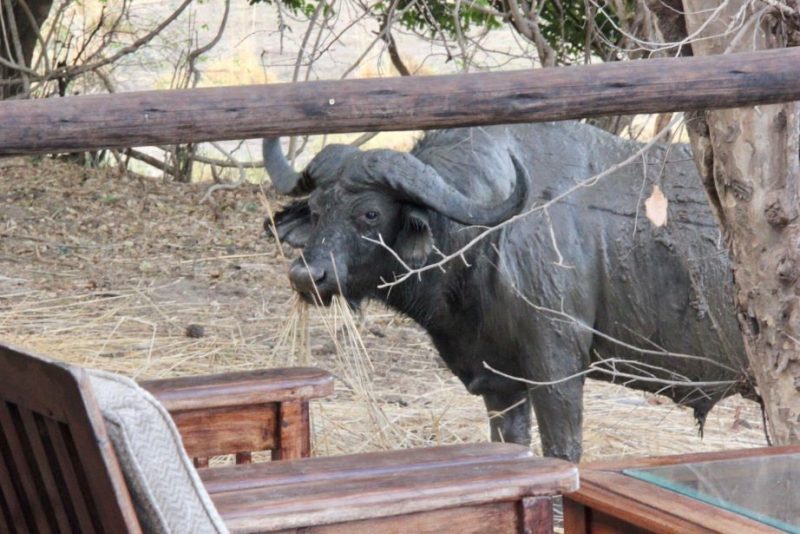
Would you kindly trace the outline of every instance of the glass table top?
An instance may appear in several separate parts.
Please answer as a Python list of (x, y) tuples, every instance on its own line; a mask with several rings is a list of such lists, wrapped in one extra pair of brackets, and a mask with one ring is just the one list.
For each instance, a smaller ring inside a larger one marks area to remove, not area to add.
[(657, 467), (629, 469), (623, 470), (625, 474), (701, 501), (742, 515), (788, 532), (800, 534), (800, 454), (786, 454), (782, 455), (765, 456), (669, 465)]

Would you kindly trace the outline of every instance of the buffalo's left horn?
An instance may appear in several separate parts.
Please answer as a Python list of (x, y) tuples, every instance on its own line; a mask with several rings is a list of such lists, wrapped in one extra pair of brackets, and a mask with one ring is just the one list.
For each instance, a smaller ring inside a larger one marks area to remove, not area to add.
[(285, 157), (282, 150), (279, 138), (264, 138), (262, 144), (262, 148), (264, 164), (266, 170), (274, 186), (280, 193), (295, 196), (306, 194), (310, 192), (314, 186), (313, 181), (303, 174), (295, 171)]
[(365, 153), (364, 165), (372, 178), (382, 183), (393, 191), (415, 202), (429, 207), (463, 224), (491, 226), (499, 223), (518, 213), (526, 203), (529, 187), (527, 172), (515, 156), (510, 154), (516, 175), (514, 188), (510, 195), (500, 203), (492, 204), (477, 201), (466, 196), (449, 183), (433, 168), (425, 164), (413, 155), (386, 150), (376, 150)]

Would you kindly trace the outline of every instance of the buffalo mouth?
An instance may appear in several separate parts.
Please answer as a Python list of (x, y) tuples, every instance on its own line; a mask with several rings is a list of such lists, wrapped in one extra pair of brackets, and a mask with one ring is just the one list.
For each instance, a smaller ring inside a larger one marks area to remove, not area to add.
[(338, 286), (329, 274), (334, 270), (323, 263), (306, 262), (304, 258), (299, 258), (291, 264), (288, 275), (291, 286), (301, 297), (305, 302), (316, 305), (329, 306), (334, 295), (338, 293)]
[[(329, 274), (337, 269), (321, 264), (307, 263), (303, 260), (296, 261), (291, 266), (289, 272), (289, 281), (295, 292), (307, 303), (318, 306), (331, 306), (334, 296), (341, 295), (351, 309), (358, 309), (360, 299), (348, 294), (344, 294), (340, 279)], [(347, 269), (339, 269), (345, 273)]]
[(320, 289), (320, 290), (313, 292), (298, 292), (299, 295), (304, 302), (317, 306), (329, 307), (331, 304), (335, 293), (331, 291), (324, 291)]
[(361, 303), (361, 299), (353, 298), (342, 295), (337, 291), (324, 291), (320, 289), (314, 293), (296, 291), (297, 293), (304, 302), (315, 306), (330, 307), (335, 296), (340, 296), (341, 298), (347, 305), (351, 311), (356, 312), (360, 309)]

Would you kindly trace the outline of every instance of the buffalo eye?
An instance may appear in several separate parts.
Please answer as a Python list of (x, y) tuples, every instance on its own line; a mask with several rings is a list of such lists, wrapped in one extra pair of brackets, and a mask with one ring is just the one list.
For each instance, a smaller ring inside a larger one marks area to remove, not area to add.
[(379, 221), (380, 217), (380, 212), (373, 210), (369, 210), (362, 213), (358, 218), (361, 223), (369, 225), (374, 225)]

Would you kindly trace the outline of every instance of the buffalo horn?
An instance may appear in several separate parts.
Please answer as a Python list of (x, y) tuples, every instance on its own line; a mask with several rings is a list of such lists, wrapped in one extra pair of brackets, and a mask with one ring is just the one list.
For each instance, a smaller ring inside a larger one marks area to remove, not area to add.
[(311, 180), (302, 173), (295, 171), (291, 166), (282, 152), (280, 138), (264, 138), (262, 145), (263, 158), (265, 169), (277, 191), (283, 194), (297, 196), (305, 194), (309, 192), (313, 189), (314, 185)]
[(327, 145), (318, 153), (314, 157), (303, 172), (298, 172), (293, 169), (283, 154), (279, 138), (263, 139), (262, 148), (265, 168), (277, 190), (284, 194), (295, 196), (308, 194), (318, 185), (322, 182), (335, 179), (339, 175), (341, 168), (349, 156), (359, 151), (351, 145), (337, 144)]
[(410, 200), (429, 207), (462, 224), (473, 225), (491, 226), (499, 223), (518, 213), (525, 203), (528, 191), (528, 180), (526, 171), (515, 157), (511, 155), (516, 177), (514, 191), (503, 201), (493, 205), (476, 201), (466, 196), (441, 177), (437, 171), (410, 154), (384, 150), (377, 150), (366, 153), (365, 167), (373, 179), (380, 181), (393, 191), (400, 194)]

